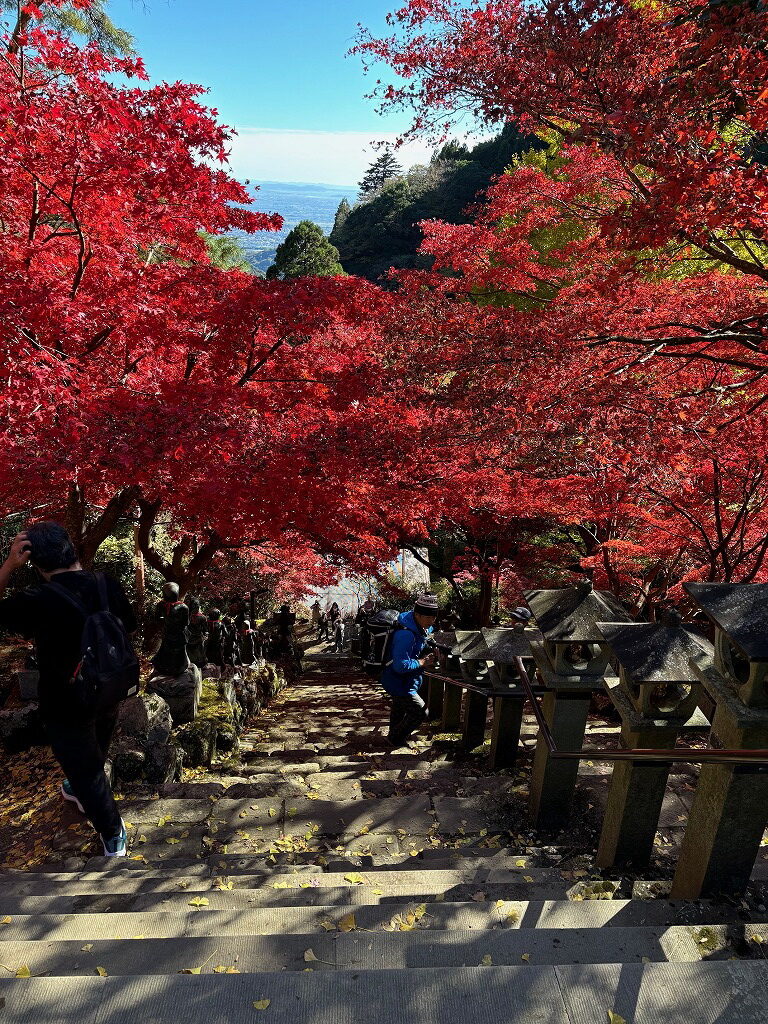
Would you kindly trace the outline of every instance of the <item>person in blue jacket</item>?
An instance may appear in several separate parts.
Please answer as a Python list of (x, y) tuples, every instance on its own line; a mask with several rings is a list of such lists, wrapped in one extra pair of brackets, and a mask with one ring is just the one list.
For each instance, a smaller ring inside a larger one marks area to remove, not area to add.
[(431, 662), (433, 655), (422, 656), (438, 614), (438, 603), (435, 594), (425, 593), (418, 597), (413, 611), (403, 613), (399, 616), (398, 625), (391, 637), (387, 661), (381, 676), (382, 685), (391, 698), (391, 712), (388, 739), (393, 747), (403, 746), (409, 737), (423, 722), (426, 714), (425, 703), (419, 693), (423, 678), (423, 668)]

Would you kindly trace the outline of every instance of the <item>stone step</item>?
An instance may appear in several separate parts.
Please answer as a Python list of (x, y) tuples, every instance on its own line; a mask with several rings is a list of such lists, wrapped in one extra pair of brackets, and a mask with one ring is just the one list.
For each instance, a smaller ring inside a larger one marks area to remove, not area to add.
[(79, 1024), (135, 1024), (137, 1019), (158, 1024), (177, 1024), (182, 1011), (185, 1024), (239, 1024), (262, 1017), (274, 1024), (355, 1024), (362, 1020), (396, 1024), (486, 1024), (597, 1024), (606, 1020), (609, 1009), (633, 1024), (658, 1024), (662, 1021), (682, 1021), (694, 1024), (764, 1024), (768, 969), (763, 962), (719, 962), (489, 967), (295, 972), (118, 977), (2, 979), (0, 985), (4, 1024), (60, 1024), (65, 1020), (77, 1020)]
[(145, 902), (133, 912), (113, 911), (89, 912), (85, 907), (74, 913), (42, 913), (33, 908), (26, 914), (7, 915), (12, 919), (0, 929), (3, 942), (17, 942), (59, 940), (85, 941), (91, 938), (131, 939), (141, 935), (157, 938), (181, 937), (187, 935), (214, 935), (327, 934), (336, 930), (339, 922), (354, 914), (356, 927), (367, 931), (388, 929), (396, 918), (402, 918), (415, 910), (422, 925), (438, 930), (457, 928), (465, 930), (511, 927), (512, 915), (519, 922), (520, 913), (491, 904), (455, 903), (418, 904), (414, 901), (376, 906), (349, 904), (267, 908), (250, 906), (234, 894), (210, 893), (208, 907), (191, 909), (187, 901)]
[[(236, 931), (223, 922), (223, 930), (210, 934), (209, 915), (187, 919), (187, 931), (180, 936), (124, 935), (109, 937), (96, 933), (67, 940), (46, 936), (40, 941), (0, 940), (0, 961), (11, 971), (24, 964), (36, 976), (92, 976), (98, 965), (109, 975), (171, 975), (194, 968), (202, 968), (201, 973), (217, 973), (215, 967), (236, 967), (241, 974), (265, 971), (304, 971), (309, 963), (313, 970), (368, 970), (447, 967), (516, 966), (522, 962), (536, 965), (665, 962), (699, 962), (703, 959), (726, 959), (737, 952), (724, 927), (614, 928), (607, 934), (600, 929), (452, 930), (433, 931), (428, 928), (369, 931), (252, 934), (246, 921)], [(203, 935), (188, 931), (198, 923), (206, 929)], [(768, 928), (750, 932), (763, 940)], [(398, 929), (404, 915), (394, 917)]]
[[(84, 896), (38, 896), (5, 898), (0, 905), (0, 920), (12, 919), (0, 927), (0, 938), (39, 939), (46, 928), (57, 929), (77, 914), (94, 920), (100, 915), (114, 919), (103, 927), (122, 927), (127, 937), (141, 933), (141, 920), (152, 916), (173, 923), (173, 918), (205, 916), (205, 927), (217, 930), (232, 919), (231, 914), (221, 920), (215, 916), (220, 912), (236, 911), (245, 916), (249, 933), (311, 931), (330, 916), (337, 920), (354, 911), (362, 928), (373, 929), (385, 926), (394, 914), (407, 913), (407, 907), (422, 905), (406, 896), (382, 897), (375, 903), (351, 902), (348, 889), (304, 889), (299, 897), (284, 894), (266, 906), (252, 890), (210, 890), (183, 892), (141, 892), (134, 894), (96, 894)], [(445, 900), (436, 901), (434, 896), (426, 900), (429, 928), (474, 928), (483, 927), (568, 929), (581, 928), (730, 925), (737, 928), (768, 924), (768, 912), (744, 914), (728, 904), (655, 900), (528, 901), (504, 899), (466, 902)], [(189, 906), (194, 899), (208, 900), (201, 906)], [(85, 927), (82, 923), (71, 922), (73, 928)]]
[[(346, 889), (351, 892), (361, 891), (372, 898), (368, 902), (379, 902), (378, 895), (412, 894), (417, 895), (442, 894), (455, 901), (461, 892), (469, 891), (470, 897), (481, 889), (497, 892), (504, 886), (510, 898), (547, 899), (565, 898), (569, 886), (557, 873), (533, 869), (491, 869), (475, 868), (442, 870), (430, 869), (379, 872), (375, 869), (347, 872), (321, 872), (310, 866), (281, 872), (230, 875), (240, 889), (249, 888), (263, 896), (291, 890), (300, 893), (310, 886), (319, 889)], [(109, 895), (135, 891), (147, 882), (170, 891), (180, 888), (189, 891), (212, 887), (213, 880), (209, 869), (204, 867), (199, 871), (164, 876), (157, 874), (150, 878), (137, 872), (113, 873), (107, 879), (100, 873), (85, 873), (64, 879), (58, 876), (30, 876), (29, 880), (6, 885), (0, 892), (0, 909), (5, 897), (24, 896), (104, 894), (107, 883)], [(354, 875), (350, 880), (345, 874)]]

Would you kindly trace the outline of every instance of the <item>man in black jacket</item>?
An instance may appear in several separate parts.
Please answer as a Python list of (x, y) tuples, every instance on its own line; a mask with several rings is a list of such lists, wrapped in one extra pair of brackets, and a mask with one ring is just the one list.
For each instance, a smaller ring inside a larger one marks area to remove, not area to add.
[[(88, 712), (74, 699), (71, 683), (81, 660), (81, 637), (86, 616), (75, 605), (82, 604), (91, 613), (101, 608), (96, 577), (82, 569), (67, 531), (59, 523), (37, 523), (15, 538), (6, 561), (0, 569), (0, 628), (7, 632), (21, 634), (35, 640), (40, 677), (39, 690), (40, 709), (54, 754), (66, 776), (61, 789), (62, 795), (88, 817), (101, 837), (105, 857), (126, 857), (126, 832), (103, 768), (118, 716), (119, 704), (98, 714)], [(121, 621), (127, 633), (133, 632), (138, 626), (133, 611), (119, 582), (106, 577), (109, 608)], [(30, 562), (41, 576), (41, 583), (7, 597), (3, 596), (13, 572)], [(72, 594), (77, 603), (66, 600), (48, 584), (53, 580)]]

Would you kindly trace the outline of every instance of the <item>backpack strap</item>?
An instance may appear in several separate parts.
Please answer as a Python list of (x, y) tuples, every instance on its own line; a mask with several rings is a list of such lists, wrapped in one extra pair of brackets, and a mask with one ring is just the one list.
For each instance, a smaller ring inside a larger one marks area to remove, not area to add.
[[(48, 587), (73, 606), (87, 619), (92, 613), (80, 599), (62, 585), (54, 581), (48, 581)], [(100, 611), (109, 611), (109, 603), (106, 579), (103, 573), (94, 573), (93, 577), (96, 584), (100, 605)]]
[(94, 578), (97, 585), (98, 594), (101, 604), (101, 611), (106, 612), (110, 611), (106, 577), (103, 573), (94, 573)]
[(49, 580), (48, 587), (57, 594), (78, 610), (86, 619), (90, 613), (83, 603), (73, 594), (69, 590), (58, 583)]

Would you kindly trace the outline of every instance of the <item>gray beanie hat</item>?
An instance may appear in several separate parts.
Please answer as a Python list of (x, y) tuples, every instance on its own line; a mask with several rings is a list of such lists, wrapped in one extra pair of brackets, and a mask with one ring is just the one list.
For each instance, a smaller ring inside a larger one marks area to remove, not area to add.
[(439, 609), (438, 600), (436, 595), (432, 593), (423, 593), (417, 596), (415, 604), (415, 611), (419, 612), (426, 615), (432, 615), (437, 616)]

